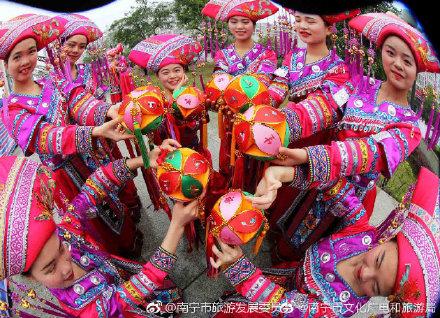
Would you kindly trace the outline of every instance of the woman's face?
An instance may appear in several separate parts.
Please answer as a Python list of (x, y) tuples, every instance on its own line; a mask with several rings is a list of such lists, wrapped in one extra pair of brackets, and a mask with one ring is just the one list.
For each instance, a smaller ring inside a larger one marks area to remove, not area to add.
[(160, 69), (157, 74), (159, 80), (164, 88), (172, 92), (178, 85), (184, 76), (185, 72), (183, 67), (179, 64), (170, 64)]
[(338, 264), (337, 267), (339, 273), (355, 292), (359, 296), (366, 296), (370, 297), (377, 296), (387, 296), (391, 294), (393, 290), (397, 273), (398, 259), (398, 247), (396, 241), (389, 241), (374, 248), (365, 253), (353, 257)]
[(404, 90), (409, 91), (412, 87), (417, 75), (417, 68), (415, 59), (408, 45), (400, 38), (396, 36), (389, 36), (384, 42), (382, 46), (382, 63), (388, 82), (394, 87), (399, 90)]
[(85, 50), (87, 46), (87, 38), (83, 35), (75, 35), (70, 37), (64, 42), (63, 49), (72, 63), (76, 63), (80, 57), (81, 57)]
[(297, 33), (302, 41), (307, 44), (312, 44), (325, 43), (327, 35), (331, 34), (331, 26), (326, 26), (323, 19), (318, 15), (310, 14), (306, 14), (299, 12), (295, 12), (295, 22), (294, 27)]
[(6, 62), (6, 66), (8, 74), (13, 78), (15, 82), (25, 82), (32, 78), (32, 74), (34, 70), (37, 63), (37, 57), (38, 57), (36, 41), (32, 38), (28, 38), (18, 43), (11, 51)]
[(230, 31), (235, 38), (237, 40), (241, 41), (250, 39), (252, 37), (255, 28), (253, 22), (249, 18), (238, 16), (232, 16), (228, 21), (228, 27)]
[(54, 233), (48, 240), (31, 268), (30, 273), (31, 277), (48, 288), (66, 288), (72, 286), (74, 281), (77, 279), (74, 274), (70, 252), (67, 246), (61, 242), (55, 231)]

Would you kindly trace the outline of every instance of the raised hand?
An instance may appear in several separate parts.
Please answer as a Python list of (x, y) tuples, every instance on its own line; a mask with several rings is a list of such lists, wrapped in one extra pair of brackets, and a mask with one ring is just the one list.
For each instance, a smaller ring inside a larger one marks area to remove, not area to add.
[(295, 167), (270, 166), (272, 167), (267, 168), (262, 179), (260, 181), (257, 187), (254, 197), (249, 197), (249, 199), (253, 204), (254, 208), (265, 209), (269, 208), (272, 205), (276, 198), (277, 194), (277, 190), (281, 187), (283, 182), (288, 182), (293, 180), (294, 171)]
[(231, 246), (223, 242), (219, 239), (216, 239), (220, 246), (221, 252), (214, 243), (212, 249), (213, 253), (217, 256), (216, 262), (211, 256), (210, 262), (213, 267), (217, 269), (223, 266), (227, 266), (233, 263), (239, 259), (243, 254), (242, 249), (238, 246)]
[(286, 158), (284, 159), (276, 159), (271, 162), (274, 164), (284, 166), (293, 166), (303, 164), (308, 162), (308, 154), (306, 150), (301, 148), (296, 148), (292, 149), (283, 147), (279, 147), (279, 155), (280, 155)]
[(184, 74), (180, 82), (179, 82), (174, 90), (175, 91), (186, 85), (188, 81), (188, 78), (186, 74)]
[(158, 166), (157, 160), (161, 152), (161, 151), (165, 151), (170, 152), (175, 150), (176, 149), (181, 147), (181, 146), (176, 140), (172, 139), (167, 139), (162, 142), (161, 146), (157, 147), (155, 147), (152, 151), (151, 150), (149, 155), (150, 161), (150, 166), (153, 168), (157, 168), (157, 164)]
[(120, 123), (120, 119), (116, 118), (101, 125), (102, 126), (97, 126), (93, 128), (92, 133), (92, 137), (98, 137), (107, 138), (117, 142), (121, 140), (131, 139), (134, 138), (134, 135), (129, 134), (125, 132), (125, 130)]

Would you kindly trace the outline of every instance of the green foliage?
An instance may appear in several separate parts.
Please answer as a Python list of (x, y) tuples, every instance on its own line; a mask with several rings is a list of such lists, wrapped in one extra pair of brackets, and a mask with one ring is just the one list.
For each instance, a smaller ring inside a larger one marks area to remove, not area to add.
[(201, 11), (204, 6), (208, 1), (206, 0), (174, 0), (173, 7), (172, 9), (176, 17), (178, 26), (182, 28), (190, 31), (194, 33), (202, 33), (201, 27), (202, 16)]
[(157, 2), (146, 0), (137, 0), (137, 6), (132, 8), (132, 10), (123, 18), (113, 22), (110, 27), (111, 33), (109, 38), (110, 46), (114, 46), (119, 42), (123, 44), (126, 52), (130, 51), (136, 44), (147, 37), (155, 34), (157, 30), (165, 26), (168, 28), (173, 28), (174, 26), (173, 7), (171, 2)]
[(387, 180), (381, 176), (378, 184), (381, 188), (395, 199), (400, 202), (402, 201), (402, 197), (407, 191), (410, 185), (411, 185), (416, 181), (417, 177), (417, 168), (413, 168), (408, 161), (403, 161), (399, 166), (391, 178)]

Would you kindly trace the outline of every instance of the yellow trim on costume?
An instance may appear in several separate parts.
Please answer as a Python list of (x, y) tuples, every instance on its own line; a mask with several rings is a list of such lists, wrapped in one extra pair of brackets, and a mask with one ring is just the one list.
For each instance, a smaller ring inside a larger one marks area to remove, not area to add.
[(132, 284), (130, 281), (126, 281), (124, 284), (124, 287), (127, 291), (134, 299), (140, 303), (143, 301), (143, 297), (140, 294)]
[(270, 304), (274, 304), (279, 303), (280, 299), (281, 299), (285, 292), (285, 289), (281, 287), (277, 290), (277, 291), (273, 293), (273, 294), (269, 300), (268, 303)]
[(361, 149), (362, 159), (362, 164), (361, 168), (360, 173), (364, 173), (366, 171), (368, 162), (368, 150), (366, 145), (363, 140), (360, 140), (359, 143)]

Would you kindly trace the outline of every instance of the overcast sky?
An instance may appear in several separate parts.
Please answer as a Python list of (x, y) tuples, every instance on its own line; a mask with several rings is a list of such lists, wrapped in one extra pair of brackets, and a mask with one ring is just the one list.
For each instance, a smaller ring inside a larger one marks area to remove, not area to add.
[[(109, 4), (89, 11), (77, 12), (86, 16), (96, 23), (101, 30), (106, 31), (113, 21), (122, 18), (125, 14), (129, 12), (132, 7), (136, 5), (136, 0), (117, 0)], [(10, 1), (0, 0), (0, 21), (8, 20), (18, 15), (28, 13), (38, 13), (50, 15), (52, 16), (57, 14), (52, 12), (11, 2)], [(395, 2), (395, 6), (401, 9), (405, 6)], [(275, 17), (274, 15), (266, 20), (272, 22)], [(157, 2), (168, 1), (166, 0), (154, 0)], [(91, 1), (89, 0), (76, 0), (79, 1)], [(53, 0), (56, 1), (64, 1), (62, 0)]]
[[(101, 30), (106, 30), (114, 20), (122, 18), (126, 13), (130, 11), (131, 7), (136, 5), (136, 0), (117, 0), (109, 4), (89, 11), (77, 12), (89, 18), (95, 22)], [(21, 14), (30, 13), (37, 13), (51, 15), (51, 16), (56, 15), (56, 13), (27, 6), (4, 0), (0, 0), (0, 21), (8, 20)], [(89, 0), (76, 0), (79, 1), (91, 1)], [(56, 1), (64, 1), (62, 0), (53, 0)], [(160, 0), (155, 0), (159, 2)]]

